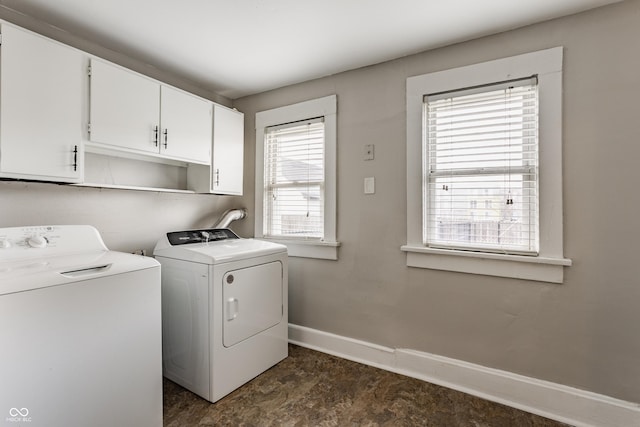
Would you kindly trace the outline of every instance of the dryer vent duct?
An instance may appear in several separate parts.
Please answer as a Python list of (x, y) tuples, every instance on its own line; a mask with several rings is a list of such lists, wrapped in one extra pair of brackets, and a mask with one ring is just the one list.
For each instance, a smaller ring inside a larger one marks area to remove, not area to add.
[(227, 210), (213, 226), (213, 228), (228, 228), (230, 224), (234, 221), (244, 219), (247, 215), (247, 208), (241, 208), (239, 209), (233, 209)]

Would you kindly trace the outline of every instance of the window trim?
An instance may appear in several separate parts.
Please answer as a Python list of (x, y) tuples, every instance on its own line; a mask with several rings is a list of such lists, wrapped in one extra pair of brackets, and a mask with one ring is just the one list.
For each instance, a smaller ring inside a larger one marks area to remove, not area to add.
[[(539, 51), (407, 78), (407, 244), (400, 248), (407, 253), (407, 266), (558, 283), (563, 283), (564, 266), (571, 266), (571, 260), (563, 257), (562, 170), (562, 75), (563, 47), (557, 47)], [(532, 75), (538, 75), (539, 105), (539, 204), (540, 250), (538, 256), (507, 255), (449, 249), (426, 248), (423, 242), (422, 219), (423, 190), (422, 183), (423, 95), (482, 85)]]
[[(337, 122), (337, 95), (331, 95), (326, 97), (305, 101), (256, 113), (255, 195), (255, 217), (254, 234), (256, 238), (261, 238), (286, 245), (288, 249), (289, 256), (337, 260), (337, 254), (340, 244), (336, 239), (336, 192)], [(272, 126), (314, 118), (324, 116), (325, 130), (325, 155), (324, 238), (320, 240), (297, 240), (265, 238), (263, 231), (264, 155), (264, 144), (265, 128)]]

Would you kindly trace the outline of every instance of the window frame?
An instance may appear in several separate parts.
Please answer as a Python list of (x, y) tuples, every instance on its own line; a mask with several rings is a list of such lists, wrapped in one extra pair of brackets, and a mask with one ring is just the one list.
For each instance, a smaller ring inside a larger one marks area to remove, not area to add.
[[(557, 47), (544, 50), (407, 78), (407, 123), (407, 244), (400, 248), (407, 253), (407, 265), (413, 267), (469, 273), (556, 283), (562, 283), (564, 279), (564, 266), (571, 266), (571, 260), (563, 257), (562, 170), (562, 77), (563, 47)], [(423, 192), (423, 95), (485, 85), (534, 75), (538, 75), (539, 113), (539, 225), (540, 246), (538, 255), (509, 255), (497, 253), (431, 248), (425, 247), (423, 239), (423, 197), (428, 197)]]
[[(337, 95), (332, 95), (325, 97), (305, 101), (256, 113), (255, 196), (255, 215), (254, 236), (258, 238), (283, 244), (287, 246), (289, 256), (324, 259), (337, 260), (337, 254), (340, 244), (336, 239), (336, 179), (337, 129), (336, 125), (337, 117)], [(272, 126), (311, 119), (317, 117), (324, 117), (325, 134), (324, 147), (325, 164), (324, 173), (324, 236), (320, 239), (292, 239), (264, 237), (264, 163), (265, 129)]]

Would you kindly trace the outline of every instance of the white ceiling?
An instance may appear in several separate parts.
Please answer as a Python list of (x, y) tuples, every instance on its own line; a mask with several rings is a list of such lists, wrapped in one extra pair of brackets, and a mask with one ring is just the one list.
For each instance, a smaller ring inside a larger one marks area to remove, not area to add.
[(202, 87), (232, 99), (404, 56), (410, 54), (578, 12), (619, 1), (614, 0), (274, 0), (0, 0), (0, 5), (28, 15), (113, 50), (138, 58), (151, 65), (174, 73)]

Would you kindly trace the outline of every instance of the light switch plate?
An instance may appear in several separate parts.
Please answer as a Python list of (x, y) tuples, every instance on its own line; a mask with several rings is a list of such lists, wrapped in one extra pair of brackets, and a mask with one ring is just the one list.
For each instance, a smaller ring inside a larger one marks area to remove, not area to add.
[(364, 193), (367, 194), (374, 194), (375, 192), (375, 178), (373, 177), (368, 177), (364, 178)]

